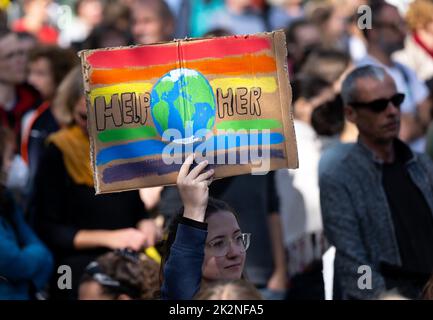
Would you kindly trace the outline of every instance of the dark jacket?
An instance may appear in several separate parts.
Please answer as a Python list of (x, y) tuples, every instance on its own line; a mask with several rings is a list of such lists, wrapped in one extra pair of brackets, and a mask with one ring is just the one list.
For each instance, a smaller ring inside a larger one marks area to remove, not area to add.
[[(386, 289), (386, 279), (381, 271), (384, 265), (402, 266), (400, 254), (390, 209), (382, 183), (382, 162), (365, 146), (358, 142), (348, 151), (347, 156), (332, 169), (324, 173), (320, 178), (321, 204), (325, 233), (330, 243), (336, 247), (335, 270), (335, 275), (339, 280), (343, 298), (367, 299), (376, 297)], [(433, 162), (425, 155), (413, 154), (405, 165), (411, 179), (421, 192), (429, 207), (433, 213)], [(363, 265), (370, 266), (372, 273), (372, 290), (363, 290), (358, 287), (358, 281), (363, 273), (358, 273), (358, 268)], [(403, 148), (409, 148), (397, 139), (396, 144)]]
[(13, 205), (7, 209), (13, 212), (4, 212), (5, 208), (1, 207), (0, 220), (0, 299), (15, 300), (26, 300), (31, 298), (30, 291), (40, 291), (47, 284), (53, 269), (53, 259), (51, 254), (48, 250), (38, 238), (25, 221), (21, 211)]
[(181, 222), (178, 226), (175, 241), (171, 247), (169, 256), (164, 267), (164, 279), (161, 291), (162, 299), (187, 300), (191, 300), (199, 290), (202, 277), (202, 267), (204, 259), (204, 252), (207, 233), (207, 224), (183, 218)]

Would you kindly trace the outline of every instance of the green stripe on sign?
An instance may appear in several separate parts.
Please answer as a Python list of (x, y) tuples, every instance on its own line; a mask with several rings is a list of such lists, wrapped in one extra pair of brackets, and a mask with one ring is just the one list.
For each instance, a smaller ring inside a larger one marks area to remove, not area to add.
[(123, 141), (141, 139), (151, 138), (157, 136), (157, 133), (154, 127), (148, 126), (142, 126), (144, 127), (132, 128), (128, 128), (116, 129), (106, 130), (98, 134), (98, 138), (101, 142), (108, 143), (106, 142)]
[(253, 120), (241, 120), (225, 121), (221, 122), (216, 125), (217, 129), (224, 130), (232, 129), (233, 130), (242, 130), (240, 129), (248, 130), (257, 129), (257, 130), (282, 128), (281, 122), (275, 119), (255, 119)]

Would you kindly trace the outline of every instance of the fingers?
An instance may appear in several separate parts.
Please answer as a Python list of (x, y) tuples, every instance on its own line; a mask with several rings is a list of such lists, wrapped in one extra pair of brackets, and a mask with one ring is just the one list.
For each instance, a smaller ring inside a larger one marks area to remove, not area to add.
[(195, 180), (197, 177), (203, 170), (208, 164), (208, 162), (209, 161), (205, 160), (201, 162), (193, 169), (192, 169), (188, 176), (191, 180)]
[(182, 165), (179, 171), (178, 177), (178, 181), (181, 181), (188, 175), (190, 167), (192, 163), (194, 158), (194, 154), (190, 154), (185, 160), (185, 161)]
[(150, 239), (146, 239), (146, 236), (140, 231), (134, 229), (133, 233), (131, 233), (131, 236), (130, 241), (131, 239), (130, 246), (136, 251), (138, 251), (147, 244), (145, 243)]
[[(197, 182), (201, 182), (207, 180), (213, 176), (214, 174), (214, 170), (212, 169), (209, 170), (199, 175), (195, 180)], [(209, 182), (208, 185), (210, 184)]]

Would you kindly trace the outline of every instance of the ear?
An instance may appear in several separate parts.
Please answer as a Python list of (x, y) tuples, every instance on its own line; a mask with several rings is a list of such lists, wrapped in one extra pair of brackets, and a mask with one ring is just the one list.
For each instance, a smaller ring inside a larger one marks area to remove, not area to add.
[(125, 294), (120, 294), (117, 299), (118, 300), (131, 300), (133, 299), (129, 296)]
[(355, 109), (354, 108), (349, 106), (345, 106), (344, 110), (347, 120), (355, 124), (356, 122), (357, 117), (357, 113)]

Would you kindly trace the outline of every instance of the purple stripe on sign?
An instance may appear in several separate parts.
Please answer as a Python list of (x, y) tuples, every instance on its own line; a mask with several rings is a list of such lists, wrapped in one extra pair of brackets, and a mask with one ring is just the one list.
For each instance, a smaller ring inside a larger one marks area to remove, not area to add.
[[(168, 165), (164, 163), (162, 159), (157, 159), (153, 160), (145, 160), (131, 163), (121, 164), (106, 168), (103, 172), (102, 181), (107, 184), (123, 181), (133, 180), (132, 179), (150, 176), (159, 176), (179, 171), (181, 164), (176, 164), (176, 163)], [(213, 163), (217, 163), (217, 164), (210, 164), (209, 169), (218, 166), (226, 165), (231, 157), (240, 161), (238, 162), (228, 164), (247, 164), (268, 158), (275, 159), (284, 159), (284, 154), (283, 150), (275, 149), (271, 149), (269, 154), (263, 153), (260, 149), (256, 157), (252, 158), (249, 150), (240, 150), (226, 154), (223, 164), (218, 164), (216, 160), (222, 160), (216, 156), (218, 155), (213, 155)], [(206, 158), (211, 162), (212, 159)], [(180, 155), (177, 159), (181, 159)]]

